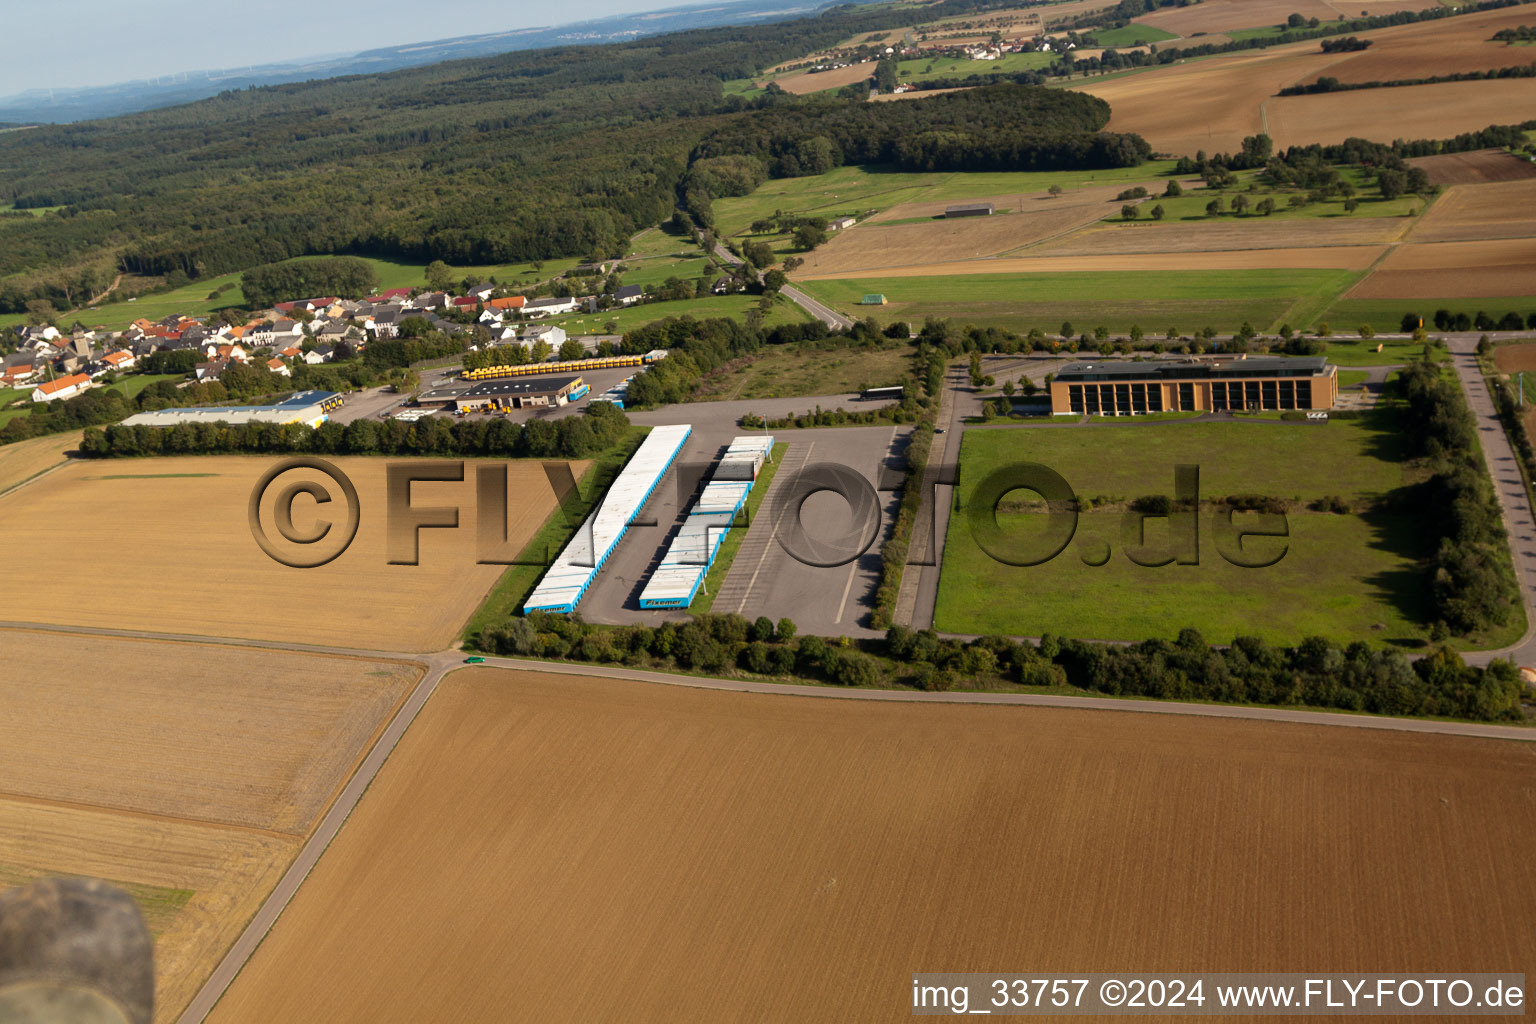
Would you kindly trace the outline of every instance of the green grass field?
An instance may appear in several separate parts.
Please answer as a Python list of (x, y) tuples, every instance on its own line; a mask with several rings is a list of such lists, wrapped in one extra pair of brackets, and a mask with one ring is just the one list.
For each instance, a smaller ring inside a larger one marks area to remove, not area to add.
[[(708, 614), (711, 610), (715, 596), (719, 591), (749, 530), (750, 526), (733, 528), (726, 535), (712, 565), (706, 575), (704, 586), (689, 607), (690, 613), (697, 615)], [(764, 466), (755, 482), (745, 505), (745, 521), (749, 524), (755, 523), (757, 514), (788, 447), (787, 442), (778, 442), (773, 446), (768, 463)], [(770, 530), (772, 524), (765, 524)]]
[(1008, 53), (992, 61), (974, 60), (967, 57), (936, 57), (904, 60), (898, 63), (898, 77), (901, 82), (921, 82), (927, 79), (980, 78), (1048, 67), (1054, 60), (1056, 55), (1049, 53)]
[[(1207, 326), (1231, 331), (1245, 321), (1262, 331), (1278, 325), (1303, 297), (1337, 295), (1360, 276), (1347, 270), (1284, 270), (1095, 272), (854, 279), (803, 282), (797, 286), (820, 300), (856, 317), (872, 316), (883, 324), (895, 320), (920, 321), (929, 316), (951, 319), (960, 324), (997, 327), (1023, 332), (1034, 326), (1054, 333), (1065, 319), (1082, 331), (1102, 325), (1112, 332), (1124, 333), (1137, 324), (1149, 333), (1161, 334), (1170, 325), (1187, 334)], [(882, 307), (863, 307), (856, 304), (867, 293), (884, 293), (890, 302)]]
[[(1407, 340), (1377, 340), (1363, 341), (1357, 338), (1344, 338), (1335, 337), (1327, 339), (1326, 357), (1329, 362), (1341, 366), (1375, 366), (1404, 364), (1418, 360), (1423, 356), (1424, 343)], [(1436, 361), (1442, 361), (1450, 357), (1442, 350), (1436, 350)], [(1381, 352), (1375, 351), (1380, 344)]]
[[(1362, 323), (1369, 323), (1378, 332), (1399, 332), (1404, 314), (1413, 313), (1423, 318), (1425, 327), (1431, 334), (1436, 333), (1432, 318), (1437, 309), (1448, 309), (1452, 314), (1465, 313), (1472, 318), (1480, 311), (1485, 311), (1497, 320), (1509, 311), (1517, 312), (1524, 318), (1536, 312), (1536, 295), (1522, 297), (1457, 299), (1356, 299), (1340, 298), (1328, 305), (1313, 318), (1313, 322), (1327, 321), (1336, 332), (1353, 331)], [(1291, 325), (1298, 328), (1304, 325), (1298, 322)]]
[(1154, 27), (1132, 22), (1124, 27), (1112, 29), (1093, 29), (1090, 33), (1098, 45), (1105, 48), (1123, 48), (1171, 40), (1179, 37), (1173, 33)]
[(135, 397), (151, 385), (160, 381), (168, 381), (178, 382), (187, 378), (187, 374), (131, 374), (120, 378), (111, 385), (105, 385), (101, 390), (118, 392), (131, 399)]
[(1148, 183), (1172, 173), (1175, 161), (1150, 161), (1138, 167), (1090, 171), (1041, 172), (941, 172), (919, 173), (846, 165), (819, 176), (769, 180), (748, 196), (717, 199), (714, 203), (717, 229), (723, 236), (736, 236), (746, 231), (752, 222), (772, 216), (777, 211), (794, 214), (834, 217), (884, 209), (906, 202), (956, 201), (1004, 194), (1040, 192), (1055, 184), (1068, 188), (1093, 185)]
[(821, 345), (811, 342), (765, 348), (742, 367), (710, 375), (698, 397), (705, 400), (730, 400), (837, 394), (902, 383), (911, 370), (911, 342), (893, 341), (879, 347), (855, 348), (834, 344)]
[[(1198, 565), (1140, 566), (1126, 556), (1120, 511), (1082, 512), (1073, 541), (1061, 554), (1040, 566), (1012, 567), (993, 561), (971, 535), (964, 512), (979, 482), (992, 470), (1013, 461), (1041, 462), (1066, 478), (1080, 498), (1172, 494), (1174, 464), (1198, 464), (1202, 500), (1244, 493), (1305, 501), (1333, 493), (1364, 505), (1405, 484), (1401, 447), (1389, 412), (1375, 417), (1317, 425), (1269, 422), (1196, 422), (1052, 429), (1011, 428), (968, 432), (961, 452), (960, 512), (951, 517), (934, 625), (943, 631), (1034, 636), (1047, 632), (1074, 637), (1119, 640), (1171, 637), (1191, 625), (1215, 642), (1252, 634), (1283, 644), (1318, 634), (1335, 640), (1418, 646), (1424, 638), (1423, 575), (1417, 564), (1426, 530), (1407, 517), (1372, 512), (1348, 515), (1297, 511), (1287, 514), (1289, 539), (1254, 538), (1247, 547), (1272, 556), (1286, 546), (1280, 562), (1268, 568), (1238, 568), (1221, 555), (1212, 509), (1201, 508)], [(1021, 531), (1040, 528), (1040, 515), (1004, 513), (998, 525)], [(1145, 540), (1155, 549), (1168, 543), (1167, 520), (1151, 520)], [(1107, 543), (1112, 554), (1097, 568), (1083, 560)]]
[[(1344, 199), (1329, 199), (1297, 207), (1290, 205), (1291, 196), (1305, 196), (1305, 191), (1262, 188), (1250, 192), (1245, 184), (1242, 188), (1221, 190), (1194, 189), (1177, 198), (1154, 195), (1140, 201), (1138, 220), (1150, 220), (1152, 207), (1160, 205), (1164, 208), (1164, 223), (1212, 220), (1242, 223), (1279, 219), (1333, 218), (1338, 217), (1368, 218), (1412, 216), (1426, 205), (1418, 196), (1404, 196), (1389, 200), (1381, 197), (1377, 191), (1357, 195), (1358, 206), (1352, 213), (1344, 209)], [(1241, 194), (1249, 205), (1242, 215), (1231, 212), (1232, 201)], [(1259, 214), (1255, 208), (1266, 198), (1273, 200), (1276, 208), (1269, 214)], [(1225, 211), (1214, 215), (1207, 212), (1208, 203), (1221, 198)], [(1117, 208), (1104, 220), (1117, 222), (1124, 219)]]

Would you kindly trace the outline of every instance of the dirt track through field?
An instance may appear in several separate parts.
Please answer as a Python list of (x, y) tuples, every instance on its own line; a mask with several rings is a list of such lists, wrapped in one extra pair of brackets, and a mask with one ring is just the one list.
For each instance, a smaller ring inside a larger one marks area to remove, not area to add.
[(1520, 970), (1536, 933), (1536, 870), (1528, 860), (1536, 803), (1526, 745), (1213, 720), (1160, 721), (1153, 731), (1141, 715), (808, 701), (474, 669), (445, 680), (328, 853), (210, 1018), (219, 1023), (294, 1019), (396, 1021), (436, 1020), (449, 1005), (459, 1020), (504, 1019), (507, 1007), (538, 1020), (908, 1019), (902, 978), (914, 970), (965, 970), (1001, 960), (1044, 970), (1311, 970), (1320, 961), (1343, 971), (1467, 961), (1487, 970)]
[(388, 661), (8, 629), (2, 632), (8, 667), (0, 684), (0, 876), (10, 881), (60, 874), (92, 875), (131, 887), (156, 923), (157, 1022), (173, 1020), (250, 918), (421, 671)]

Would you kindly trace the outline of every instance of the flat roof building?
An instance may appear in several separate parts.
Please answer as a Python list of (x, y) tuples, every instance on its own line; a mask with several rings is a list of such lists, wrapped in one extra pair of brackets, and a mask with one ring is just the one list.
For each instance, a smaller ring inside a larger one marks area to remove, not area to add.
[(582, 384), (581, 376), (546, 376), (489, 380), (477, 384), (452, 401), (458, 411), (472, 411), (489, 407), (493, 404), (518, 408), (534, 406), (565, 405), (569, 395)]
[(168, 427), (184, 423), (223, 422), (235, 425), (253, 423), (271, 423), (283, 425), (297, 422), (315, 428), (328, 419), (328, 413), (341, 404), (342, 395), (325, 391), (306, 391), (296, 393), (276, 403), (268, 405), (172, 408), (138, 413), (124, 420), (122, 425)]
[(1321, 357), (1245, 357), (1244, 356), (1150, 361), (1087, 361), (1070, 364), (1055, 375), (1050, 386), (1051, 412), (1056, 415), (1131, 415), (1167, 411), (1327, 410), (1333, 408), (1337, 397), (1337, 369)]
[(953, 218), (983, 216), (991, 216), (995, 210), (994, 204), (987, 202), (960, 204), (947, 207), (944, 214), (944, 218)]

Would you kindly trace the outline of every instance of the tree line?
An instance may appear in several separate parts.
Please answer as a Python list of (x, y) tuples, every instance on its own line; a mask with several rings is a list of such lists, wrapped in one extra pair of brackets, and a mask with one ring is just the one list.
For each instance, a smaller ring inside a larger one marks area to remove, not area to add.
[(330, 420), (315, 428), (297, 424), (198, 422), (165, 427), (116, 425), (85, 430), (80, 452), (99, 458), (187, 455), (245, 454), (282, 454), (416, 456), (479, 458), (585, 458), (610, 449), (629, 435), (630, 424), (624, 413), (611, 403), (590, 403), (581, 415), (552, 420), (534, 419), (520, 425), (501, 417), (457, 419), (435, 416), (408, 423), (397, 420), (360, 419), (345, 425)]
[(1423, 77), (1387, 80), (1374, 80), (1363, 82), (1342, 82), (1334, 76), (1321, 76), (1312, 83), (1282, 88), (1276, 95), (1282, 96), (1305, 95), (1368, 89), (1401, 87), (1441, 83), (1536, 77), (1536, 62), (1529, 64), (1503, 67), (1481, 71), (1461, 72)]
[(1036, 643), (991, 635), (968, 642), (893, 625), (882, 639), (859, 642), (799, 635), (792, 620), (747, 619), (739, 615), (698, 615), (688, 622), (610, 627), (586, 623), (579, 617), (535, 612), (489, 628), (473, 639), (477, 648), (488, 653), (728, 675), (750, 675), (860, 687), (905, 687), (924, 690), (1073, 687), (1107, 695), (1295, 707), (1308, 706), (1402, 716), (1435, 716), (1484, 721), (1520, 721), (1524, 687), (1512, 662), (1496, 661), (1485, 668), (1465, 665), (1451, 650), (1439, 648), (1411, 663), (1403, 653), (1355, 643), (1342, 647), (1315, 636), (1292, 646), (1276, 646), (1254, 637), (1237, 637), (1229, 647), (1214, 646), (1194, 629), (1182, 629), (1175, 640), (1153, 640), (1122, 646), (1045, 636)]

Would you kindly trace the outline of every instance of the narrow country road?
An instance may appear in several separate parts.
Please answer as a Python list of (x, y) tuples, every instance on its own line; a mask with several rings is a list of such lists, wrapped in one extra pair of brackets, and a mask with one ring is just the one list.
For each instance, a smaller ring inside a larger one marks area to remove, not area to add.
[[(854, 321), (790, 285), (781, 288), (782, 295), (834, 330), (846, 329), (853, 326)], [(716, 239), (713, 249), (714, 255), (725, 264), (733, 268), (741, 268), (745, 262)]]

